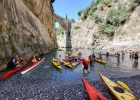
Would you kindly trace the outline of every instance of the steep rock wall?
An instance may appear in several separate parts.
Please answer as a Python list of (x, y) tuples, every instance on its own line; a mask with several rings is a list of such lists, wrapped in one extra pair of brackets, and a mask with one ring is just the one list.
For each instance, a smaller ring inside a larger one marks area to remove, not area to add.
[(44, 53), (49, 49), (51, 49), (57, 46), (56, 39), (55, 31), (54, 26), (53, 13), (53, 9), (51, 5), (51, 0), (1, 0), (0, 3), (0, 47), (0, 58), (3, 59), (8, 58), (16, 54), (21, 55), (19, 56), (25, 55), (29, 56), (36, 53)]

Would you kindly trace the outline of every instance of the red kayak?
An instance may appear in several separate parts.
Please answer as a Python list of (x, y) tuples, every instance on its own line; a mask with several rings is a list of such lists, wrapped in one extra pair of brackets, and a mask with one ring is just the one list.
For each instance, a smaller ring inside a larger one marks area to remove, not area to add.
[(90, 100), (107, 100), (105, 97), (92, 86), (83, 78), (82, 79), (83, 83), (88, 94)]
[(29, 66), (22, 71), (21, 74), (25, 74), (26, 73), (37, 66), (43, 61), (44, 61), (45, 58), (44, 57), (40, 59), (42, 60), (36, 62), (30, 66)]
[(12, 70), (10, 70), (2, 75), (3, 76), (0, 76), (1, 79), (7, 79), (8, 78), (23, 68), (27, 63), (26, 61), (25, 63), (16, 68)]

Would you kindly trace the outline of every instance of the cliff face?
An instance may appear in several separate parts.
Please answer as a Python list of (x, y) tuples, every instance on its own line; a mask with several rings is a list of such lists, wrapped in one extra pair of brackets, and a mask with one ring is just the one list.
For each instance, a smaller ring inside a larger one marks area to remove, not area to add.
[(54, 26), (53, 13), (53, 9), (51, 4), (51, 0), (1, 0), (0, 3), (0, 49), (0, 58), (2, 59), (8, 57), (10, 57), (16, 54), (21, 55), (27, 55), (29, 56), (35, 53), (43, 53), (47, 51), (49, 49), (51, 49), (57, 46), (56, 39), (55, 31)]
[(140, 4), (139, 0), (96, 0), (96, 2), (92, 3), (90, 6), (83, 10), (78, 13), (81, 18), (82, 19), (78, 21), (72, 25), (72, 43), (73, 47), (93, 47), (97, 49), (114, 50), (129, 50), (138, 49), (139, 47), (139, 41), (140, 29), (139, 27), (140, 23), (139, 19), (140, 21)]
[(129, 19), (123, 26), (119, 27), (119, 29), (117, 31), (115, 37), (114, 35), (113, 46), (115, 49), (123, 48), (125, 50), (140, 50), (140, 7), (139, 5), (131, 15), (129, 18)]

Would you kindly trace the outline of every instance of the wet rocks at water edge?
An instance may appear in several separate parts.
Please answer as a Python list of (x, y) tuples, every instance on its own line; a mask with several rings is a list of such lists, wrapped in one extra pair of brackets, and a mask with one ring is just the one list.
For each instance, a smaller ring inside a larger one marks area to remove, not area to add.
[[(16, 75), (9, 79), (5, 81), (0, 81), (0, 96), (1, 100), (12, 100), (10, 99), (21, 100), (25, 99), (28, 100), (44, 100), (42, 99), (51, 100), (59, 100), (63, 99), (68, 100), (87, 100), (88, 98), (88, 97), (84, 88), (82, 81), (79, 83), (75, 82), (71, 82), (70, 84), (65, 83), (61, 85), (62, 84), (58, 82), (58, 84), (52, 82), (47, 80), (48, 79), (38, 80), (27, 79), (26, 77), (22, 77), (22, 79), (18, 79), (16, 78), (20, 75), (18, 74), (16, 74)], [(127, 83), (131, 90), (140, 98), (140, 75), (136, 75), (138, 76), (134, 76), (123, 78), (114, 78), (113, 80), (117, 81), (118, 80), (125, 81), (123, 82)], [(97, 89), (109, 100), (114, 100), (114, 98), (109, 91), (105, 85), (100, 81), (92, 81), (88, 80), (89, 82), (90, 83)], [(72, 79), (71, 81), (73, 81)]]

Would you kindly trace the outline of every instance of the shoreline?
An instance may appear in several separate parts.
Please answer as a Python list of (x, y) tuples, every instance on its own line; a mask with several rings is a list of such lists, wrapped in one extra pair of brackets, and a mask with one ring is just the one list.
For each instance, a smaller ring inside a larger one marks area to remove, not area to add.
[[(13, 80), (0, 81), (0, 89), (1, 87), (0, 94), (1, 92), (0, 96), (1, 100), (10, 99), (12, 99), (10, 98), (18, 100), (25, 99), (29, 99), (40, 100), (44, 99), (51, 100), (63, 100), (61, 99), (70, 100), (88, 100), (88, 96), (86, 94), (86, 90), (85, 92), (84, 86), (82, 82), (82, 79), (80, 83), (79, 82), (77, 83), (58, 85), (50, 84), (50, 82), (46, 80), (42, 81), (37, 80), (32, 83), (32, 81), (30, 80), (26, 81), (28, 80), (25, 78), (22, 80), (15, 81)], [(125, 77), (115, 78), (111, 78), (111, 80), (115, 80), (115, 81), (119, 80), (125, 82), (130, 88), (134, 93), (134, 94), (140, 98), (140, 75), (134, 75), (136, 76)], [(113, 95), (110, 92), (103, 82), (100, 81), (102, 80), (99, 80), (92, 81), (86, 80), (100, 92), (109, 100), (113, 100), (115, 99)], [(5, 86), (7, 87), (3, 87), (3, 85)], [(7, 91), (11, 91), (10, 93)], [(12, 84), (12, 88), (11, 86)]]

